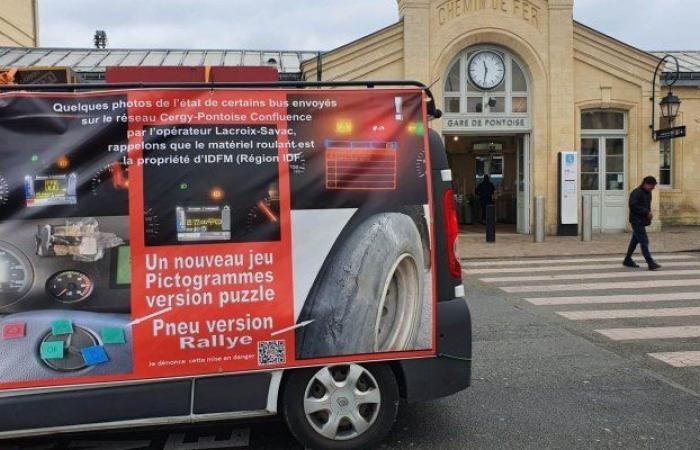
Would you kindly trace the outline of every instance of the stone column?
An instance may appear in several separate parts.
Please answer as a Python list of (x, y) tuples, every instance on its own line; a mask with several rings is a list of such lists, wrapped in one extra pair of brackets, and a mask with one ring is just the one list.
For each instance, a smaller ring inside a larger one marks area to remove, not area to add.
[[(558, 217), (557, 205), (558, 185), (558, 176), (557, 153), (563, 151), (570, 151), (576, 149), (575, 112), (573, 26), (573, 0), (549, 0), (548, 6), (549, 42), (549, 72), (548, 76), (549, 92), (548, 98), (549, 106), (549, 136), (550, 148), (548, 154), (547, 168), (548, 178), (546, 189), (547, 205), (547, 230), (549, 234), (555, 234)], [(536, 192), (541, 192), (542, 186), (536, 186)]]
[(429, 84), (430, 78), (430, 8), (431, 0), (397, 0), (400, 16), (403, 21), (404, 31), (404, 75), (406, 80), (414, 80)]

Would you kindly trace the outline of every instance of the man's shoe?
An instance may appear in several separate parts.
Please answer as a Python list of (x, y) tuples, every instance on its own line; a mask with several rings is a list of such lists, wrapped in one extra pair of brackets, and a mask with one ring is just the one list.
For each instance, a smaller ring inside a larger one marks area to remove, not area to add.
[(641, 267), (637, 264), (631, 259), (625, 259), (623, 262), (623, 266), (631, 268), (638, 268)]
[(657, 262), (653, 262), (649, 264), (648, 267), (650, 271), (655, 271), (661, 269), (662, 266), (656, 263)]

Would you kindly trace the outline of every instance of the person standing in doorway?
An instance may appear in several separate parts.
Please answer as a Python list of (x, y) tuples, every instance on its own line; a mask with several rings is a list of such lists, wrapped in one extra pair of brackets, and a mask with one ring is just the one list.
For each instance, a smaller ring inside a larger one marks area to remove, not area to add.
[(657, 180), (652, 176), (645, 177), (641, 185), (632, 191), (629, 198), (629, 221), (632, 227), (633, 233), (623, 265), (627, 267), (639, 268), (639, 266), (633, 261), (632, 256), (639, 244), (640, 247), (649, 269), (653, 271), (662, 267), (654, 261), (649, 250), (649, 240), (646, 229), (651, 223), (653, 218), (653, 214), (651, 210), (652, 196), (652, 192), (655, 188), (657, 184)]
[(481, 207), (481, 222), (484, 223), (486, 222), (486, 212), (487, 206), (494, 203), (493, 197), (495, 190), (495, 186), (490, 180), (489, 175), (484, 175), (483, 181), (477, 186), (476, 190), (476, 194), (479, 200)]

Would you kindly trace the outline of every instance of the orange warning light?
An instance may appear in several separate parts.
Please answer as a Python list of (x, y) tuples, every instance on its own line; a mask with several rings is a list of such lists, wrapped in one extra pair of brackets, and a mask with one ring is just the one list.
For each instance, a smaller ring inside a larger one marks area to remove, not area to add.
[(219, 201), (223, 199), (225, 195), (224, 190), (218, 187), (214, 187), (210, 192), (210, 198), (215, 201)]
[(67, 157), (65, 156), (61, 156), (56, 162), (57, 167), (60, 169), (66, 169), (69, 167), (70, 163)]

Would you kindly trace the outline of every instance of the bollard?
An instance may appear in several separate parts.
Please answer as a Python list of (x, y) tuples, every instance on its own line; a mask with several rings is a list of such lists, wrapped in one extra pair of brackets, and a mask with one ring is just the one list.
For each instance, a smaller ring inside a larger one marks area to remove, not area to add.
[(495, 204), (490, 204), (486, 206), (486, 243), (495, 243), (496, 239), (495, 224)]
[(584, 242), (588, 242), (592, 241), (592, 230), (593, 226), (592, 213), (592, 197), (589, 195), (584, 195), (582, 201), (582, 231), (581, 235)]
[(544, 197), (540, 195), (535, 197), (535, 242), (539, 243), (543, 243), (545, 240), (545, 201)]

